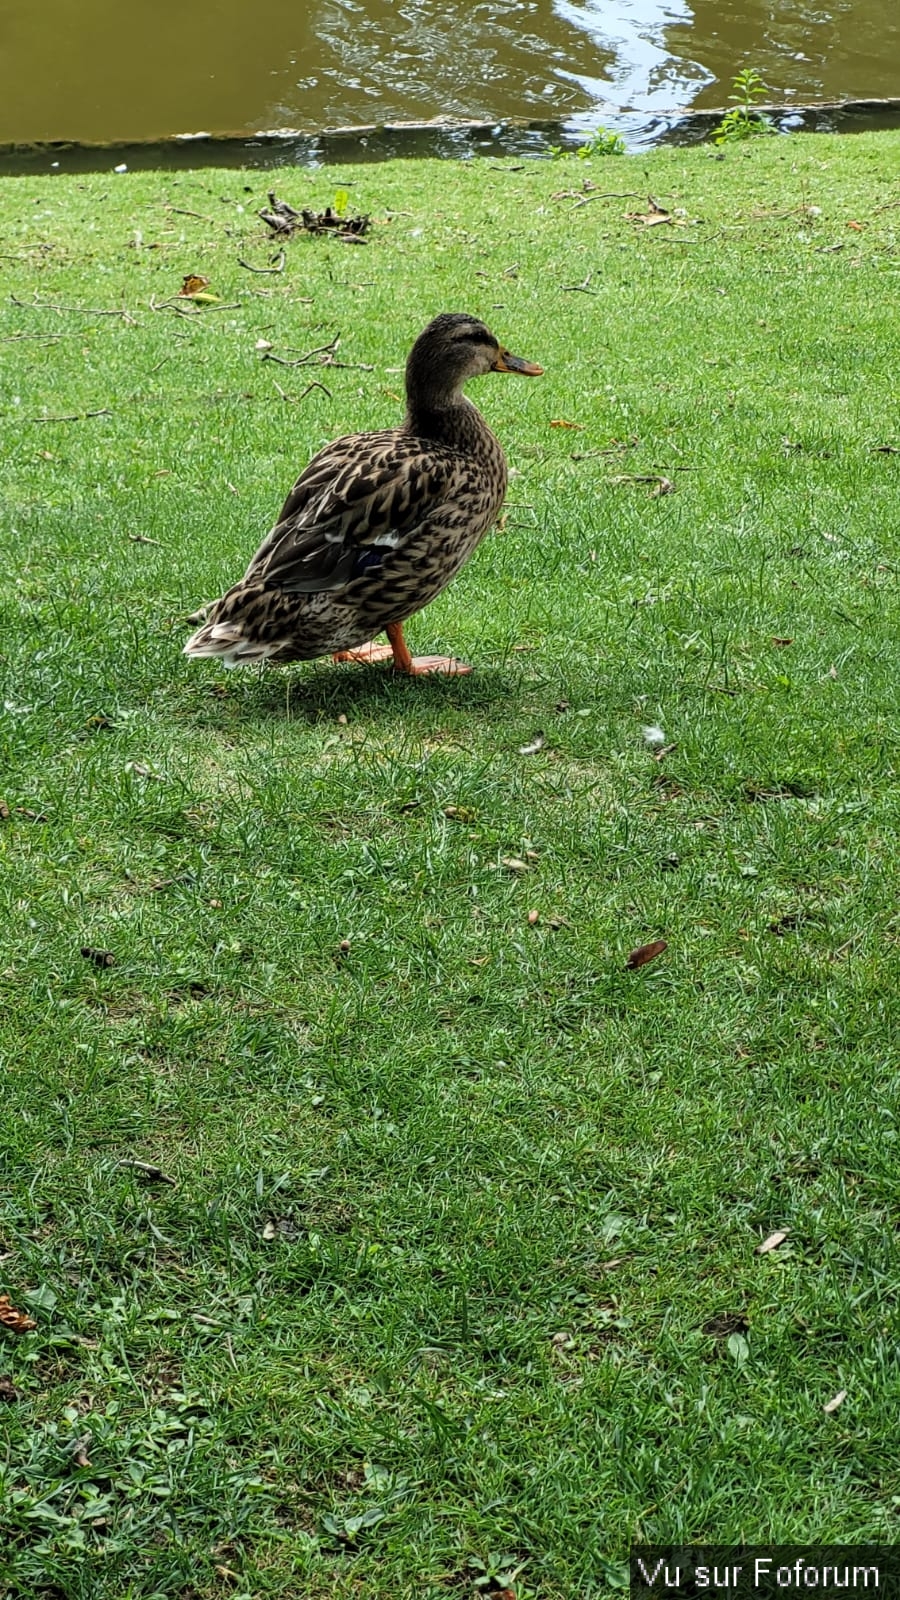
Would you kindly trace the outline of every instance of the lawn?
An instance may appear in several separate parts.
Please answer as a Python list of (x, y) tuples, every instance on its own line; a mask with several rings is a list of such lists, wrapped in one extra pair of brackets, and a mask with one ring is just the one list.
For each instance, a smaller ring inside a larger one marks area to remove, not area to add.
[[(621, 1587), (630, 1540), (897, 1540), (900, 1500), (898, 946), (897, 859), (900, 135), (782, 138), (589, 161), (409, 162), (341, 169), (0, 179), (3, 623), (0, 635), (0, 1054), (3, 1074), (0, 1290), (36, 1327), (0, 1330), (0, 1593), (9, 1600), (461, 1600), (510, 1590), (518, 1600), (589, 1600)], [(412, 649), (461, 655), (472, 677), (407, 681), (382, 669), (331, 664), (229, 673), (180, 655), (192, 612), (239, 576), (305, 460), (332, 436), (397, 421), (408, 345), (439, 309), (478, 313), (512, 350), (545, 366), (540, 381), (490, 376), (471, 385), (514, 467), (504, 519), (451, 588), (407, 629)], [(365, 245), (299, 236), (278, 255), (256, 213), (272, 184), (291, 203), (322, 209), (341, 187), (373, 223)], [(216, 302), (173, 300), (187, 273), (208, 277)], [(631, 970), (629, 951), (661, 939), (665, 952)]]

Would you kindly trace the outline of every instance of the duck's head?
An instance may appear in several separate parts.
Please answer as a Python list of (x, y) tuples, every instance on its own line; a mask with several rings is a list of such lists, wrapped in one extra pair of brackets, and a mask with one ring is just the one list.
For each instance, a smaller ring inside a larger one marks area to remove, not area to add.
[(426, 392), (448, 398), (458, 393), (469, 379), (492, 371), (517, 373), (529, 376), (541, 375), (543, 370), (539, 365), (511, 354), (480, 319), (461, 313), (442, 313), (431, 321), (416, 340), (407, 362), (406, 377), (408, 394), (415, 395)]

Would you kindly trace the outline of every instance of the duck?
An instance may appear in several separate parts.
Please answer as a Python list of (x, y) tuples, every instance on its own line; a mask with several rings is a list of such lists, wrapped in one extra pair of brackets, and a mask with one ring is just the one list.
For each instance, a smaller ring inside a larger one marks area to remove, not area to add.
[[(277, 521), (253, 557), (243, 577), (215, 602), (183, 649), (188, 657), (213, 659), (227, 667), (267, 662), (278, 664), (322, 658), (368, 663), (389, 659), (397, 671), (411, 676), (472, 670), (454, 657), (411, 655), (402, 631), (405, 622), (435, 599), (456, 576), (500, 514), (509, 474), (503, 447), (463, 389), (471, 379), (494, 372), (540, 377), (543, 367), (510, 353), (480, 319), (463, 313), (441, 313), (428, 324), (412, 345), (405, 368), (406, 415), (399, 427), (347, 435), (325, 446), (308, 464), (289, 493)], [(383, 632), (387, 645), (374, 641)]]

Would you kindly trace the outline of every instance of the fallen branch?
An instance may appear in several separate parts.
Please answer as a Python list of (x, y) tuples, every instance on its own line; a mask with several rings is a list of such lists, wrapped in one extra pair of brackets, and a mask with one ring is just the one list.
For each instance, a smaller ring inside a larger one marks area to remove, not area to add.
[(226, 303), (226, 302), (211, 303), (207, 301), (200, 305), (193, 305), (187, 296), (177, 295), (158, 303), (152, 294), (148, 304), (152, 312), (168, 310), (177, 315), (191, 317), (219, 310), (232, 309), (241, 309), (241, 302)]
[(188, 216), (205, 222), (215, 226), (215, 220), (205, 215), (192, 210), (175, 207), (167, 203), (165, 209), (173, 214)]
[(87, 411), (80, 413), (45, 416), (29, 417), (23, 420), (32, 423), (40, 423), (38, 424), (79, 421), (105, 415), (112, 415), (111, 408), (99, 408), (101, 409)]
[(589, 287), (593, 273), (589, 273), (583, 281), (579, 284), (566, 286), (562, 286), (562, 292), (583, 292), (591, 295), (595, 295), (599, 292), (594, 290)]
[(32, 309), (51, 310), (60, 313), (74, 313), (86, 315), (108, 316), (121, 317), (128, 325), (136, 326), (136, 321), (125, 308), (116, 308), (110, 309), (69, 306), (38, 300), (36, 294), (32, 303), (23, 302), (11, 293), (10, 298), (11, 303), (22, 309)]
[(271, 275), (283, 273), (285, 264), (285, 251), (281, 250), (277, 258), (277, 264), (269, 267), (257, 267), (251, 264), (239, 257), (238, 262), (239, 266), (253, 273), (261, 275)]
[(571, 207), (573, 211), (595, 201), (611, 198), (644, 198), (640, 191), (625, 191), (623, 192), (607, 192), (589, 195), (580, 199)]
[(326, 344), (303, 353), (294, 359), (278, 355), (268, 350), (261, 352), (262, 360), (294, 368), (316, 364), (327, 367), (372, 371), (374, 368), (372, 364), (342, 362), (336, 359), (336, 352), (342, 336), (339, 332)]
[(284, 401), (295, 404), (300, 402), (310, 392), (315, 389), (321, 390), (329, 399), (333, 398), (331, 391), (323, 384), (316, 380), (309, 383), (299, 395), (295, 396), (289, 395), (276, 381), (272, 380), (275, 389)]
[(176, 1180), (168, 1175), (156, 1165), (139, 1160), (126, 1158), (119, 1161), (119, 1166), (131, 1169), (145, 1177), (150, 1181), (160, 1182), (173, 1187), (177, 1186)]

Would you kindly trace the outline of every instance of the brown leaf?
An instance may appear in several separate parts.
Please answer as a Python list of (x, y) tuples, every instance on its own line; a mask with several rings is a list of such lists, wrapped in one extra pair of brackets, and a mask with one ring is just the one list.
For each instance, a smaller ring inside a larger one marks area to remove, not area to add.
[(791, 646), (793, 643), (793, 639), (786, 637), (775, 637), (773, 636), (771, 641), (774, 647), (785, 648)]
[(549, 425), (552, 428), (556, 428), (581, 431), (584, 431), (584, 425), (560, 418), (550, 420)]
[(625, 964), (627, 970), (634, 970), (657, 959), (667, 948), (667, 941), (660, 939), (635, 948), (630, 953)]
[(8, 1296), (4, 1294), (0, 1296), (0, 1324), (15, 1333), (22, 1333), (34, 1329), (37, 1325), (34, 1319), (27, 1314), (12, 1307)]
[(846, 225), (848, 229), (861, 232), (864, 231), (862, 224), (855, 220), (849, 220)]
[(476, 812), (470, 808), (453, 805), (448, 805), (444, 810), (444, 815), (449, 819), (471, 824), (476, 818)]
[(528, 863), (520, 858), (514, 857), (505, 857), (501, 859), (501, 865), (507, 870), (513, 873), (523, 873), (529, 871)]
[(184, 297), (191, 297), (208, 288), (210, 281), (207, 277), (197, 274), (189, 274), (184, 277), (181, 287), (178, 291), (178, 295)]
[(4, 801), (0, 801), (0, 821), (6, 821), (10, 819), (11, 814), (9, 806)]
[(665, 476), (661, 476), (658, 482), (651, 492), (651, 497), (659, 497), (674, 492), (675, 486), (671, 479)]
[(777, 1230), (772, 1233), (763, 1241), (759, 1245), (756, 1250), (757, 1255), (762, 1255), (770, 1252), (774, 1250), (787, 1238), (789, 1230)]
[(750, 1325), (747, 1318), (743, 1313), (721, 1313), (710, 1318), (703, 1324), (702, 1332), (710, 1336), (718, 1338), (726, 1338), (735, 1333), (745, 1333)]
[(111, 952), (90, 946), (80, 947), (81, 956), (100, 968), (111, 968), (115, 963), (115, 957)]
[(0, 1402), (13, 1403), (20, 1399), (20, 1394), (6, 1374), (0, 1375)]
[(828, 1402), (823, 1407), (823, 1411), (827, 1414), (831, 1414), (837, 1411), (847, 1397), (847, 1390), (841, 1390)]

